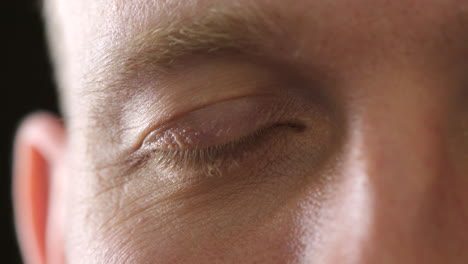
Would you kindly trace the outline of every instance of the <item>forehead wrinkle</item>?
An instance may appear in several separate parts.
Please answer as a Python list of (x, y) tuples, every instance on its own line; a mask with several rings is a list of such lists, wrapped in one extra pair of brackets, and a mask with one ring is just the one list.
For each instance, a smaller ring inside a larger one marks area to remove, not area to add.
[(238, 7), (221, 9), (211, 8), (201, 14), (194, 17), (183, 17), (179, 16), (173, 19), (167, 19), (156, 27), (130, 37), (114, 48), (102, 59), (101, 67), (89, 73), (101, 79), (93, 79), (90, 86), (104, 88), (123, 89), (128, 88), (129, 84), (146, 74), (164, 74), (172, 66), (182, 64), (185, 57), (193, 55), (218, 55), (229, 52), (260, 55), (272, 41), (265, 40), (278, 39), (283, 32), (274, 17), (273, 13), (267, 14), (265, 10), (261, 10), (252, 4), (248, 7)]

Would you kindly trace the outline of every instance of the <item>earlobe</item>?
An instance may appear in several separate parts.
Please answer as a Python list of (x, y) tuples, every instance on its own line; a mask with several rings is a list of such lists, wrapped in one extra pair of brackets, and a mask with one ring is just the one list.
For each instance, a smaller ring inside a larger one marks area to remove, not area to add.
[(63, 219), (64, 199), (63, 195), (66, 181), (62, 174), (66, 151), (66, 144), (65, 130), (60, 120), (51, 114), (42, 113), (31, 116), (24, 120), (19, 129), (15, 140), (14, 155), (13, 196), (15, 215), (15, 220), (18, 237), (24, 261), (31, 264), (63, 263)]

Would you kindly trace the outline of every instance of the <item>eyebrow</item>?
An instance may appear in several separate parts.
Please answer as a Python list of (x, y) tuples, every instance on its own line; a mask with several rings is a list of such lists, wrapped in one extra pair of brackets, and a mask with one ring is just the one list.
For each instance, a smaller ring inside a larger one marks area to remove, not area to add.
[(194, 55), (210, 55), (215, 56), (230, 52), (236, 53), (261, 55), (268, 49), (272, 39), (277, 39), (283, 32), (274, 18), (274, 14), (259, 9), (252, 5), (248, 7), (219, 9), (212, 8), (195, 17), (185, 17), (179, 16), (174, 19), (165, 19), (169, 22), (161, 24), (154, 28), (137, 34), (125, 40), (115, 48), (109, 52), (99, 70), (99, 76), (111, 76), (113, 84), (108, 86), (123, 86), (123, 81), (149, 73), (163, 73), (174, 65), (183, 64), (184, 58)]

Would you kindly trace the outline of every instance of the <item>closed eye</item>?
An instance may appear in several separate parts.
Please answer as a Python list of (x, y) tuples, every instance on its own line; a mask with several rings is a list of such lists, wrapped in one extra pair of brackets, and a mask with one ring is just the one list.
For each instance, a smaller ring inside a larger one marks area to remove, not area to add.
[(233, 164), (238, 164), (247, 157), (251, 156), (262, 149), (268, 151), (265, 145), (273, 145), (288, 133), (301, 131), (305, 130), (305, 125), (294, 116), (294, 103), (289, 101), (268, 96), (259, 96), (231, 100), (211, 105), (187, 114), (155, 130), (147, 136), (142, 145), (142, 149), (160, 169), (180, 169), (203, 170), (208, 167), (219, 169), (229, 167)]
[(165, 168), (201, 168), (205, 166), (214, 167), (222, 167), (227, 164), (240, 162), (245, 157), (252, 154), (257, 150), (263, 147), (271, 140), (275, 140), (275, 137), (280, 136), (287, 130), (290, 132), (300, 132), (304, 130), (304, 126), (297, 123), (280, 123), (267, 126), (235, 140), (221, 144), (202, 148), (186, 149), (180, 149), (164, 150), (158, 149), (154, 150), (157, 162), (161, 166)]

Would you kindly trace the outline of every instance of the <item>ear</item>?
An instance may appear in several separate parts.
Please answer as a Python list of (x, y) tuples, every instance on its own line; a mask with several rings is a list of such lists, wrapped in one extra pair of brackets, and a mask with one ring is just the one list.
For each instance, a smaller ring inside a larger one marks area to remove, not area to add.
[(16, 228), (20, 246), (25, 263), (32, 264), (44, 264), (48, 263), (59, 264), (64, 263), (63, 233), (64, 207), (64, 190), (67, 178), (63, 175), (66, 159), (66, 136), (64, 126), (58, 118), (50, 114), (38, 113), (30, 116), (23, 121), (16, 135), (14, 150), (13, 183), (13, 196)]

